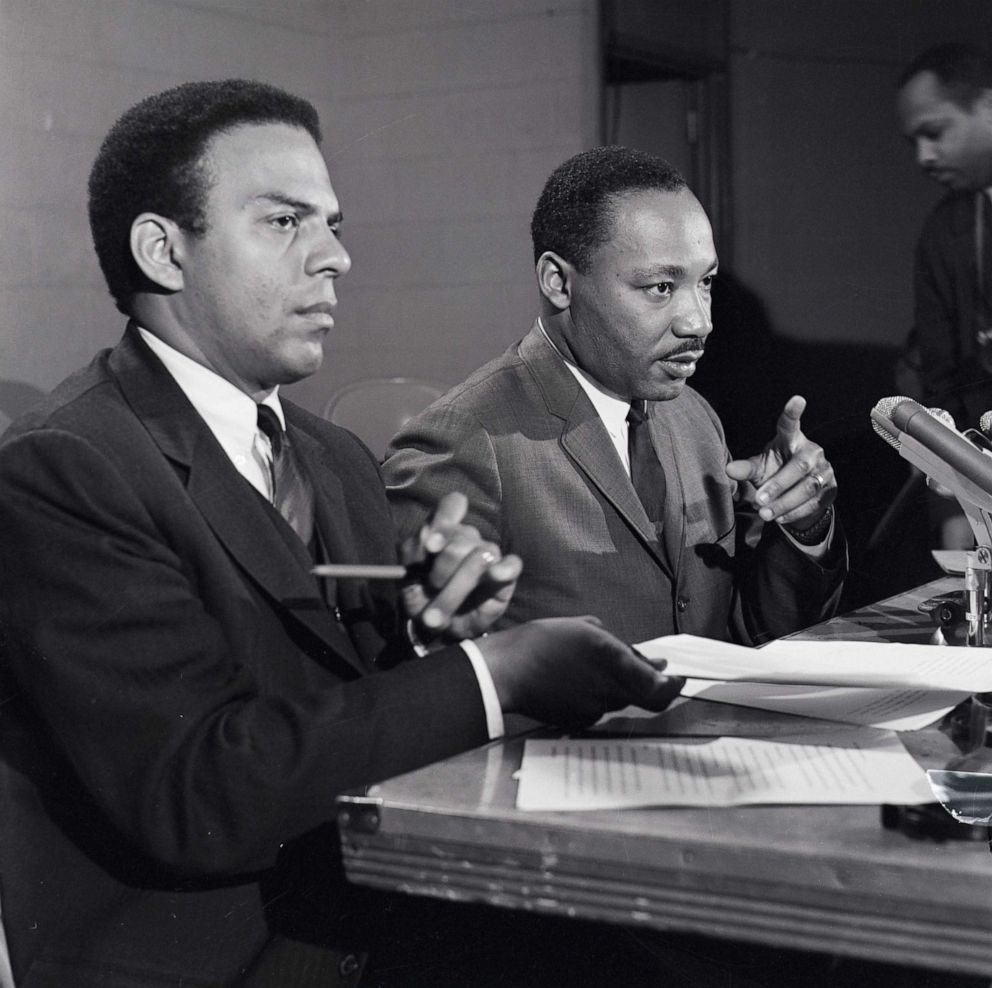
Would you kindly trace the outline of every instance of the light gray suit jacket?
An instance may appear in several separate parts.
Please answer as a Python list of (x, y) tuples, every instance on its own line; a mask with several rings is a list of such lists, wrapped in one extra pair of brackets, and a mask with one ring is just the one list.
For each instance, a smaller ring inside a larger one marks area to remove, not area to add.
[(445, 491), (461, 490), (470, 498), (469, 520), (486, 538), (523, 557), (524, 570), (505, 620), (515, 624), (535, 617), (594, 614), (618, 637), (634, 642), (678, 631), (754, 644), (828, 618), (837, 605), (845, 570), (846, 549), (839, 529), (823, 565), (796, 548), (775, 525), (766, 525), (742, 502), (724, 470), (729, 457), (721, 424), (709, 404), (688, 386), (677, 399), (648, 404), (653, 441), (666, 474), (667, 502), (660, 544), (602, 422), (583, 390), (535, 324), (527, 336), (411, 420), (394, 439), (384, 468), (390, 501), (402, 534), (414, 533)]

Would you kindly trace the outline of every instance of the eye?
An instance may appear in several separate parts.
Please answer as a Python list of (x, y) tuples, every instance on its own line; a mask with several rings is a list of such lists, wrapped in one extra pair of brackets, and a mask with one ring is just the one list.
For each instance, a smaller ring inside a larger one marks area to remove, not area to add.
[(674, 282), (663, 282), (651, 285), (644, 288), (645, 293), (652, 297), (659, 298), (669, 298), (674, 290)]
[(278, 214), (269, 220), (270, 224), (280, 230), (288, 231), (296, 229), (299, 225), (299, 219), (294, 213)]
[(716, 274), (710, 274), (705, 276), (701, 281), (701, 286), (705, 291), (710, 291), (712, 288), (716, 278)]
[(342, 240), (341, 222), (328, 222), (328, 229), (337, 240)]

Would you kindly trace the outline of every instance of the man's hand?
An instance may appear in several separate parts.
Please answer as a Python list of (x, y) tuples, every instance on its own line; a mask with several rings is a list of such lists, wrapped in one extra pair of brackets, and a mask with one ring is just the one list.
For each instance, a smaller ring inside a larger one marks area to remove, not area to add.
[(777, 424), (776, 435), (761, 453), (748, 459), (730, 461), (726, 467), (727, 476), (743, 484), (744, 497), (759, 509), (759, 516), (766, 521), (776, 521), (803, 530), (816, 523), (835, 499), (837, 490), (834, 472), (821, 447), (807, 439), (800, 429), (800, 418), (806, 407), (805, 398), (793, 395), (786, 404)]
[(401, 559), (412, 575), (400, 590), (405, 609), (429, 637), (441, 634), (454, 639), (473, 638), (484, 633), (506, 610), (523, 566), (520, 558), (514, 555), (503, 557), (498, 545), (482, 540), (475, 527), (462, 524), (469, 503), (462, 493), (454, 492), (444, 496), (417, 536), (406, 540), (400, 548)]
[(680, 691), (685, 680), (663, 676), (664, 662), (650, 662), (603, 629), (595, 617), (553, 618), (535, 620), (491, 635), (476, 642), (489, 668), (503, 712), (520, 714), (567, 729), (578, 729), (595, 723), (604, 713), (633, 704), (655, 711), (663, 710)]

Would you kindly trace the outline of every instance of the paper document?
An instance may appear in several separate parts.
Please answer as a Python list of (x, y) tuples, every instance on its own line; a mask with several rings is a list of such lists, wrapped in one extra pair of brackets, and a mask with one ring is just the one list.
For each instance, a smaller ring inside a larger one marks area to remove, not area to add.
[(802, 716), (899, 731), (919, 730), (937, 721), (967, 697), (970, 693), (923, 690), (805, 686), (745, 683), (714, 683), (710, 681), (689, 679), (681, 692), (685, 696)]
[(532, 811), (597, 810), (639, 807), (724, 807), (763, 804), (911, 804), (933, 800), (926, 775), (893, 733), (844, 730), (815, 744), (730, 737), (626, 740), (596, 739), (527, 740), (518, 780), (517, 808)]
[(666, 672), (674, 676), (721, 681), (947, 691), (968, 693), (992, 691), (992, 662), (985, 650), (869, 641), (812, 641), (792, 639), (776, 640), (761, 648), (750, 648), (695, 636), (682, 634), (661, 637), (637, 644), (635, 648), (649, 659), (667, 659)]

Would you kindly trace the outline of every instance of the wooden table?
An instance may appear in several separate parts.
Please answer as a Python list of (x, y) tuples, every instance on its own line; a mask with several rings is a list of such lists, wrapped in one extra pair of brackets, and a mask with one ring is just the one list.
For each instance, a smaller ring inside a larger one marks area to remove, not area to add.
[[(517, 811), (513, 773), (520, 767), (523, 739), (506, 739), (373, 787), (367, 795), (341, 797), (339, 815), (345, 865), (351, 881), (383, 889), (665, 930), (680, 931), (963, 973), (992, 975), (992, 856), (985, 840), (935, 842), (882, 828), (878, 806), (812, 807), (808, 806), (562, 813)], [(926, 641), (932, 629), (916, 606), (929, 595), (960, 587), (962, 581), (948, 578), (807, 630), (798, 637)], [(742, 732), (766, 737), (803, 721), (720, 704), (691, 701), (696, 734), (701, 714), (714, 733)], [(942, 764), (955, 750), (943, 733), (932, 729), (902, 735), (909, 749), (928, 768)], [(677, 729), (685, 706), (660, 716), (659, 731)]]

